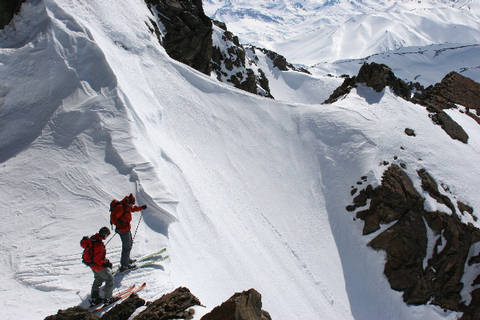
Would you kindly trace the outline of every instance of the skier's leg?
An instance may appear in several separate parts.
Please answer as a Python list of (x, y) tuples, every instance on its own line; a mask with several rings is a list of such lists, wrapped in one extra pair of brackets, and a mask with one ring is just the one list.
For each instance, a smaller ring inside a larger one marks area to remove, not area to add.
[(99, 289), (103, 281), (102, 277), (98, 274), (99, 271), (92, 270), (94, 275), (94, 281), (92, 285), (91, 293), (91, 297), (92, 301), (100, 299), (99, 298)]
[(113, 276), (111, 272), (111, 269), (107, 268), (103, 268), (105, 269), (98, 271), (99, 275), (102, 279), (102, 282), (105, 281), (104, 294), (104, 299), (108, 299), (112, 298), (113, 284)]
[(122, 233), (119, 233), (119, 234), (121, 238), (122, 242), (121, 262), (121, 266), (125, 267), (129, 266), (130, 262), (130, 253), (132, 245), (132, 236), (130, 231)]

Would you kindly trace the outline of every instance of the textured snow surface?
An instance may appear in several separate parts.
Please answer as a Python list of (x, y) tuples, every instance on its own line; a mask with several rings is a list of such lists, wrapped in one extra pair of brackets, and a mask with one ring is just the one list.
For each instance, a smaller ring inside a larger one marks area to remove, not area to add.
[[(93, 233), (108, 223), (109, 200), (134, 192), (140, 204), (147, 204), (132, 250), (133, 257), (166, 247), (171, 258), (160, 265), (121, 275), (115, 281), (116, 290), (147, 280), (142, 297), (151, 301), (179, 286), (188, 286), (207, 308), (197, 308), (197, 319), (236, 292), (254, 287), (262, 294), (263, 307), (275, 319), (395, 319), (456, 319), (457, 315), (432, 306), (406, 306), (399, 293), (391, 290), (383, 274), (384, 255), (365, 247), (370, 238), (361, 236), (362, 222), (353, 220), (344, 207), (351, 202), (350, 187), (364, 175), (376, 186), (385, 167), (378, 165), (384, 160), (404, 161), (419, 191), (416, 169), (425, 168), (440, 182), (448, 185), (452, 196), (480, 211), (479, 186), (480, 127), (469, 117), (455, 109), (448, 113), (465, 128), (470, 137), (468, 145), (450, 139), (440, 127), (434, 125), (423, 108), (398, 99), (387, 89), (379, 93), (361, 86), (335, 105), (314, 104), (329, 90), (320, 88), (320, 94), (291, 79), (302, 93), (301, 103), (280, 102), (245, 93), (214, 80), (170, 59), (144, 23), (152, 16), (142, 0), (48, 0), (27, 2), (12, 24), (0, 32), (0, 191), (3, 222), (0, 226), (0, 273), (3, 319), (41, 319), (65, 307), (85, 303), (94, 276), (81, 262), (80, 237)], [(118, 235), (108, 245), (108, 258), (117, 264), (121, 250)], [(404, 134), (406, 126), (415, 130), (415, 139)], [(285, 81), (272, 84), (280, 90), (290, 75), (281, 74)], [(474, 265), (464, 278), (471, 281), (476, 270)], [(285, 101), (294, 101), (292, 90), (285, 92)], [(133, 228), (139, 220), (139, 214), (134, 215)], [(465, 222), (478, 223), (465, 216)]]

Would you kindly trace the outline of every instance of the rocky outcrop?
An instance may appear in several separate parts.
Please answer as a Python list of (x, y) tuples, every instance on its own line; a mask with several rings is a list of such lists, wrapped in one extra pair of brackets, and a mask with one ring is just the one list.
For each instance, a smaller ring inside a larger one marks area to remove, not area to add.
[(214, 21), (215, 28), (214, 29), (215, 40), (213, 44), (212, 69), (219, 81), (230, 83), (237, 88), (256, 94), (271, 98), (273, 98), (270, 91), (269, 82), (264, 73), (256, 64), (255, 58), (250, 58), (256, 54), (251, 49), (247, 49), (241, 45), (238, 38), (228, 31), (226, 26), (223, 22)]
[(204, 13), (201, 0), (144, 0), (150, 9), (158, 18), (166, 29), (166, 33), (163, 38), (162, 44), (167, 52), (172, 58), (188, 65), (205, 74), (209, 75), (211, 71), (210, 61), (212, 56), (212, 22)]
[(9, 24), (15, 14), (19, 12), (22, 4), (25, 0), (10, 0), (6, 1), (0, 1), (0, 29), (2, 29), (7, 25)]
[(350, 77), (346, 76), (344, 81), (340, 87), (336, 89), (324, 103), (332, 103), (338, 100), (342, 96), (348, 93), (360, 83), (362, 83), (372, 88), (378, 92), (382, 91), (387, 85), (391, 88), (395, 94), (405, 99), (410, 99), (412, 86), (397, 78), (389, 67), (383, 64), (371, 63), (364, 63), (360, 69), (357, 76)]
[(111, 309), (102, 316), (102, 320), (128, 320), (135, 311), (138, 308), (145, 305), (146, 302), (136, 294), (133, 294), (120, 304), (117, 305)]
[(252, 48), (256, 50), (259, 50), (265, 54), (272, 62), (273, 66), (277, 68), (282, 71), (287, 71), (291, 70), (304, 73), (311, 74), (309, 71), (304, 68), (298, 68), (296, 67), (292, 64), (288, 62), (284, 56), (277, 53), (273, 51), (263, 48), (255, 47), (253, 46), (249, 48)]
[[(456, 104), (464, 105), (466, 109), (465, 113), (480, 124), (480, 85), (472, 80), (454, 72), (449, 73), (441, 82), (429, 87), (425, 89), (418, 83), (407, 83), (400, 79), (396, 78), (391, 69), (387, 65), (372, 63), (365, 63), (361, 68), (357, 76), (350, 77), (346, 77), (342, 85), (336, 89), (324, 103), (333, 103), (343, 96), (347, 94), (361, 82), (379, 92), (388, 85), (396, 95), (408, 101), (424, 106), (430, 112), (429, 116), (434, 123), (438, 125), (453, 139), (460, 141), (464, 143), (468, 143), (468, 135), (462, 127), (456, 122), (444, 111), (445, 109), (456, 108)], [(413, 96), (411, 92), (416, 92)], [(474, 110), (476, 114), (470, 111)]]
[(165, 295), (153, 302), (148, 304), (148, 307), (134, 318), (136, 320), (165, 319), (191, 319), (193, 315), (193, 310), (188, 310), (190, 307), (201, 304), (198, 298), (191, 293), (188, 288), (180, 287), (170, 293)]
[(201, 0), (144, 0), (157, 21), (150, 20), (146, 24), (150, 31), (155, 34), (161, 44), (172, 58), (188, 65), (203, 73), (209, 75), (213, 72), (218, 80), (232, 85), (239, 89), (269, 98), (273, 98), (270, 90), (269, 81), (264, 72), (257, 64), (258, 58), (255, 53), (256, 49), (260, 50), (271, 60), (274, 67), (284, 71), (288, 70), (309, 73), (306, 69), (296, 67), (292, 64), (288, 63), (284, 57), (270, 50), (251, 47), (244, 47), (239, 41), (238, 37), (229, 31), (223, 22), (212, 20), (204, 14)]
[(236, 293), (230, 298), (219, 306), (215, 308), (209, 313), (202, 317), (201, 320), (271, 320), (270, 314), (262, 309), (261, 295), (255, 289), (251, 289), (240, 293)]
[[(101, 319), (106, 320), (125, 320), (129, 319), (138, 320), (147, 320), (157, 319), (161, 320), (174, 319), (193, 319), (194, 311), (191, 307), (196, 306), (201, 306), (199, 299), (192, 294), (188, 288), (180, 287), (169, 293), (164, 295), (155, 301), (147, 303), (136, 294), (131, 295), (128, 299), (118, 304), (102, 316)], [(255, 289), (251, 289), (240, 293), (235, 293), (232, 297), (221, 305), (215, 308), (208, 314), (202, 317), (203, 320), (212, 320), (217, 319), (226, 320), (230, 319), (235, 320), (271, 320), (270, 314), (262, 309), (261, 295)], [(45, 318), (45, 320), (95, 320), (100, 318), (97, 315), (90, 313), (87, 309), (78, 306), (63, 310), (59, 310), (57, 314)], [(142, 311), (132, 318), (132, 314), (140, 307), (146, 305), (146, 309)]]
[(480, 111), (480, 84), (455, 72), (451, 72), (443, 78), (441, 82), (427, 88), (421, 93), (415, 96), (418, 102), (433, 109), (448, 109), (454, 107), (454, 104), (459, 104), (467, 108), (469, 113), (472, 109), (478, 114)]
[(410, 99), (411, 93), (411, 89), (407, 83), (400, 79), (396, 77), (392, 71), (387, 65), (381, 64), (372, 63), (370, 64), (366, 63), (362, 65), (359, 71), (355, 81), (357, 83), (364, 83), (378, 92), (382, 91), (385, 87), (389, 86), (396, 95), (401, 97), (405, 99)]
[(56, 315), (47, 316), (44, 320), (98, 320), (99, 318), (85, 309), (78, 306), (76, 306), (63, 310), (59, 310)]
[[(467, 261), (469, 252), (473, 244), (480, 241), (480, 230), (469, 224), (464, 224), (459, 217), (457, 209), (449, 197), (441, 192), (433, 177), (424, 169), (417, 172), (421, 182), (422, 189), (427, 192), (432, 198), (448, 207), (451, 212), (429, 212), (424, 209), (424, 199), (417, 191), (408, 175), (394, 163), (383, 173), (381, 185), (375, 188), (369, 185), (353, 199), (353, 204), (347, 207), (347, 211), (354, 211), (370, 202), (369, 208), (356, 212), (356, 217), (364, 221), (363, 234), (370, 234), (381, 229), (381, 225), (393, 224), (379, 233), (368, 245), (374, 249), (386, 251), (386, 261), (384, 272), (392, 289), (403, 292), (403, 298), (406, 303), (415, 305), (431, 303), (450, 310), (465, 312), (466, 320), (468, 315), (480, 312), (479, 300), (473, 299), (468, 306), (464, 305), (460, 292), (463, 287), (462, 279), (467, 263), (471, 264), (476, 261)], [(429, 239), (428, 234), (434, 233), (434, 238)]]
[[(480, 112), (480, 84), (455, 72), (451, 72), (444, 77), (440, 83), (430, 86), (414, 95), (411, 101), (426, 107), (431, 114), (432, 121), (442, 127), (452, 139), (458, 140), (464, 143), (468, 143), (468, 136), (461, 126), (459, 125), (444, 112), (445, 109), (457, 108), (455, 104), (463, 105), (466, 109), (466, 113), (480, 124), (480, 119), (477, 117)], [(470, 111), (475, 110), (476, 115)]]

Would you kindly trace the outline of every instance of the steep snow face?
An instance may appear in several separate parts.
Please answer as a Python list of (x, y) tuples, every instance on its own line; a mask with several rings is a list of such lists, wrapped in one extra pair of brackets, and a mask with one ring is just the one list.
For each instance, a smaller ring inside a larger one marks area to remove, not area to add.
[[(426, 167), (438, 180), (448, 184), (453, 195), (480, 211), (476, 186), (480, 185), (478, 124), (464, 114), (452, 109), (451, 116), (465, 127), (471, 138), (468, 145), (451, 140), (439, 127), (434, 125), (423, 108), (398, 99), (387, 89), (379, 93), (361, 86), (335, 105), (310, 105), (279, 102), (245, 93), (218, 82), (169, 58), (145, 23), (152, 17), (142, 0), (93, 1), (49, 0), (28, 2), (11, 26), (0, 32), (0, 72), (3, 78), (0, 88), (0, 192), (3, 196), (0, 205), (5, 223), (0, 224), (1, 249), (2, 315), (7, 319), (43, 317), (67, 306), (86, 303), (93, 275), (81, 262), (80, 238), (108, 224), (108, 205), (111, 199), (134, 191), (140, 204), (147, 203), (132, 252), (133, 257), (167, 246), (170, 259), (163, 264), (121, 275), (114, 280), (116, 289), (147, 280), (142, 297), (151, 300), (177, 287), (186, 285), (207, 307), (198, 311), (197, 318), (238, 291), (255, 287), (263, 296), (263, 307), (276, 319), (396, 319), (454, 319), (459, 315), (430, 306), (405, 306), (399, 293), (392, 291), (383, 274), (384, 255), (365, 247), (369, 239), (361, 237), (361, 223), (352, 221), (344, 206), (351, 202), (350, 187), (364, 174), (372, 184), (377, 184), (384, 168), (377, 164), (398, 155), (406, 164), (413, 180), (417, 168)], [(117, 236), (108, 244), (108, 256), (114, 263), (119, 261), (120, 242)], [(304, 90), (304, 101), (313, 102), (317, 99), (313, 90)], [(406, 125), (417, 132), (416, 139), (403, 134)], [(140, 220), (136, 214), (133, 226)]]
[(478, 1), (381, 1), (377, 0), (359, 1), (292, 1), (212, 1), (203, 1), (207, 14), (216, 19), (225, 22), (230, 30), (239, 35), (241, 41), (255, 44), (266, 47), (280, 53), (293, 63), (307, 64), (351, 58), (359, 58), (387, 50), (398, 49), (405, 46), (418, 46), (439, 43), (480, 43), (480, 32)]

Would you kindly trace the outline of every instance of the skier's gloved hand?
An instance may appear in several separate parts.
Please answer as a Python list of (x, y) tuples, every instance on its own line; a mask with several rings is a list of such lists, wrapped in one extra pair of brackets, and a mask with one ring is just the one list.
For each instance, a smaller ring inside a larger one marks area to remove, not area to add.
[(143, 210), (147, 208), (147, 205), (144, 205), (141, 207)]
[(113, 266), (111, 262), (107, 260), (107, 261), (103, 263), (103, 267), (110, 268), (114, 267)]

